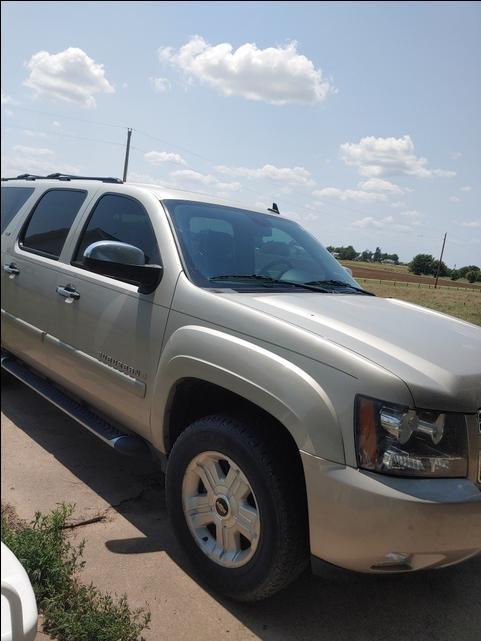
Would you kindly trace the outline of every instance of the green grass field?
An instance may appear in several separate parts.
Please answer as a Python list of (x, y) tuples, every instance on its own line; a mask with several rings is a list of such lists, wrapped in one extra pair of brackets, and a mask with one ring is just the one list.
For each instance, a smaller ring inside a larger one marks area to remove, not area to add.
[(361, 278), (357, 280), (363, 288), (374, 293), (378, 296), (395, 298), (430, 308), (462, 319), (481, 326), (481, 293), (469, 289), (463, 290), (452, 288), (429, 289), (425, 287), (419, 288), (411, 284), (407, 285), (399, 283), (395, 286), (386, 282), (381, 284), (377, 281), (366, 280)]

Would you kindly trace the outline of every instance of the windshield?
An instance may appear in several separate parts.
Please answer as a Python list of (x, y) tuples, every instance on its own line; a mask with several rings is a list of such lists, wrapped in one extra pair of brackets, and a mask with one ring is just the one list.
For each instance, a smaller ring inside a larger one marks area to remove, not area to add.
[[(290, 286), (297, 291), (304, 291), (297, 284), (336, 283), (358, 288), (356, 281), (320, 243), (297, 223), (279, 216), (259, 213), (231, 207), (191, 201), (168, 200), (163, 202), (170, 214), (189, 276), (196, 285), (203, 287), (257, 290), (275, 286)], [(313, 291), (326, 291), (312, 286)]]

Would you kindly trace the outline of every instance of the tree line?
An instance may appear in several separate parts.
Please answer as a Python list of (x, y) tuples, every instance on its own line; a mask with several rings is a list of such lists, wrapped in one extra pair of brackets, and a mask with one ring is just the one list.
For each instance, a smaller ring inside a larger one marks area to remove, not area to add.
[(399, 256), (396, 254), (390, 254), (383, 252), (380, 247), (376, 247), (375, 251), (365, 250), (362, 252), (357, 252), (352, 245), (345, 247), (338, 247), (328, 246), (327, 249), (330, 253), (335, 254), (340, 260), (357, 260), (367, 262), (378, 262), (380, 263), (387, 260), (391, 261), (396, 264), (399, 264)]
[[(441, 262), (430, 254), (417, 254), (407, 265), (410, 272), (419, 275), (427, 275), (436, 276), (439, 267), (439, 276), (444, 277), (448, 277), (453, 280), (457, 280), (462, 278), (467, 279), (470, 283), (481, 282), (481, 270), (479, 266), (475, 265), (469, 265), (458, 268), (449, 268), (442, 260)], [(356, 260), (365, 262), (380, 263), (388, 261), (397, 264), (405, 264), (400, 262), (397, 254), (390, 254), (383, 252), (380, 247), (376, 247), (375, 251), (365, 250), (361, 252), (356, 251), (352, 245), (338, 247), (328, 246), (327, 250), (341, 260)]]
[(417, 254), (408, 265), (410, 271), (418, 275), (436, 275), (439, 267), (439, 276), (445, 277), (449, 277), (453, 280), (457, 280), (461, 278), (467, 279), (470, 283), (481, 282), (481, 271), (479, 266), (475, 265), (470, 265), (459, 268), (449, 268), (442, 260), (441, 263), (430, 254)]

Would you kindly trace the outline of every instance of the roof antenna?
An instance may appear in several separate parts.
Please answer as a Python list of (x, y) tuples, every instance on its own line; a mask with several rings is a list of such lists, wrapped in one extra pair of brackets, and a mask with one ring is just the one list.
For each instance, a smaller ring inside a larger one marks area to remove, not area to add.
[(271, 208), (268, 208), (268, 211), (272, 212), (276, 214), (280, 215), (280, 212), (277, 203), (274, 202)]

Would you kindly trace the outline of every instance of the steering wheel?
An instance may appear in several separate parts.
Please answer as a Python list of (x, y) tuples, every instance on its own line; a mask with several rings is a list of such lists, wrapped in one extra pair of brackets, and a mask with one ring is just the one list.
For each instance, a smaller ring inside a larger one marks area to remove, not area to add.
[(282, 259), (277, 259), (272, 261), (263, 267), (263, 268), (259, 273), (259, 275), (264, 276), (270, 276), (269, 272), (272, 267), (276, 265), (281, 265), (285, 266), (285, 269), (281, 270), (279, 274), (275, 278), (280, 279), (285, 272), (293, 268), (293, 265), (288, 260), (280, 258)]

